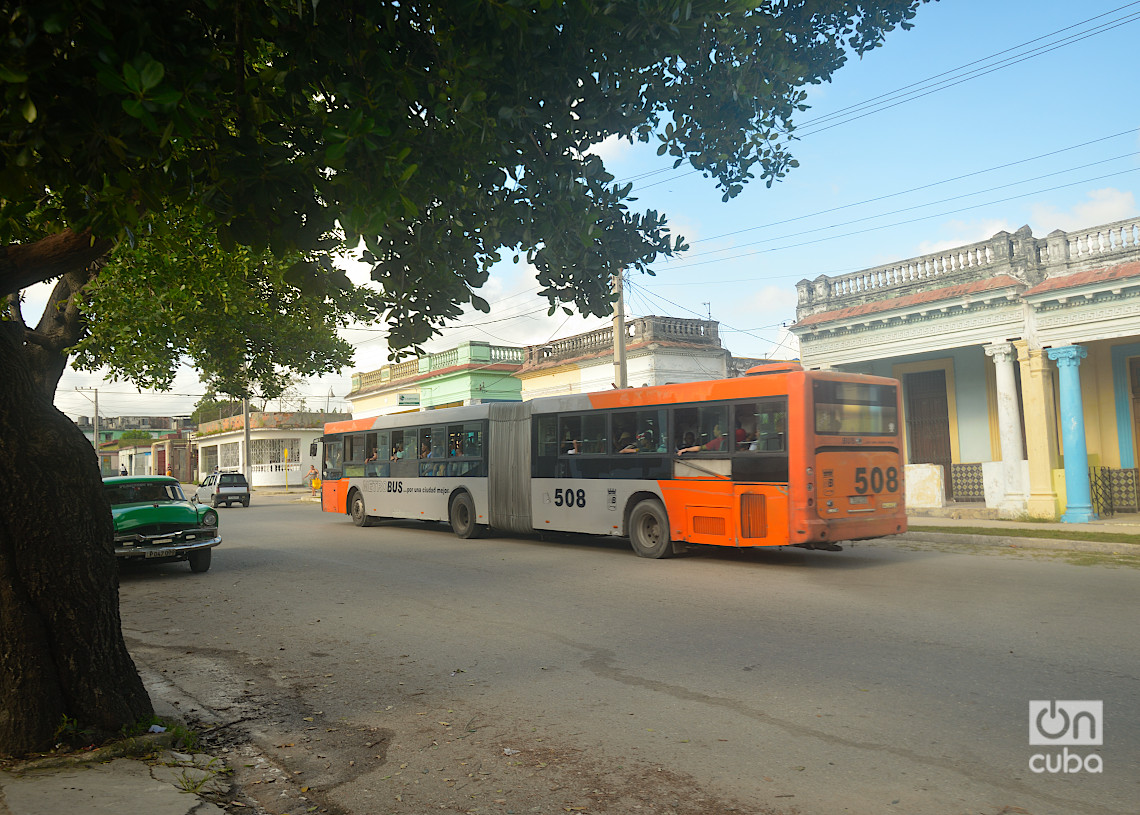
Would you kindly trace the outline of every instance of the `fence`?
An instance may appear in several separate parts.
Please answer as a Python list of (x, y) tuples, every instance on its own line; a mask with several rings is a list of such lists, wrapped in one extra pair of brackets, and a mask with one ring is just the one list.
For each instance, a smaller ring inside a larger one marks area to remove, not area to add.
[(1115, 469), (1107, 467), (1091, 467), (1090, 472), (1090, 485), (1094, 512), (1103, 517), (1111, 516), (1118, 512), (1140, 512), (1140, 496), (1138, 496), (1138, 484), (1140, 484), (1140, 470), (1135, 468), (1127, 469)]

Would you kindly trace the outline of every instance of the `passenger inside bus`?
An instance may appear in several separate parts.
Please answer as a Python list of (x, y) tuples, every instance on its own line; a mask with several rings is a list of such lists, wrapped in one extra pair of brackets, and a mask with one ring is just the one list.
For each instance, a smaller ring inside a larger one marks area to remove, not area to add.
[(687, 449), (692, 449), (696, 448), (696, 440), (693, 431), (687, 431), (680, 442), (677, 446), (677, 453), (679, 454), (683, 452)]
[(714, 426), (711, 440), (703, 445), (692, 445), (678, 450), (678, 454), (682, 454), (691, 452), (714, 451), (720, 451), (726, 442), (726, 436), (719, 424)]
[(639, 452), (658, 452), (654, 434), (652, 430), (647, 429), (638, 434), (637, 444)]

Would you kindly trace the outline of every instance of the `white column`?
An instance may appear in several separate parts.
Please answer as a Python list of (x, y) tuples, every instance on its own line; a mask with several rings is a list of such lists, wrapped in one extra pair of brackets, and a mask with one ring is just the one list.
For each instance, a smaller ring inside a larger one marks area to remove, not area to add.
[(1014, 370), (1016, 351), (1012, 343), (996, 343), (984, 347), (986, 355), (994, 360), (996, 374), (998, 423), (1005, 498), (1000, 509), (1013, 512), (1023, 512), (1026, 508), (1025, 492), (1022, 482), (1022, 460), (1023, 440)]

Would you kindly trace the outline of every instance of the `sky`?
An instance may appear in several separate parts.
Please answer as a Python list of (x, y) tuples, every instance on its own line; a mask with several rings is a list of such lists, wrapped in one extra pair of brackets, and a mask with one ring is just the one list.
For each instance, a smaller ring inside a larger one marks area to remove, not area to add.
[[(770, 188), (755, 182), (726, 204), (712, 180), (656, 154), (656, 146), (609, 140), (595, 149), (619, 182), (634, 181), (635, 208), (661, 211), (692, 248), (682, 256), (653, 266), (655, 276), (633, 273), (625, 281), (626, 316), (663, 315), (717, 320), (723, 345), (739, 357), (796, 357), (794, 341), (782, 327), (795, 320), (796, 281), (847, 273), (983, 239), (1028, 225), (1037, 237), (1140, 215), (1140, 58), (1140, 1), (947, 0), (920, 6), (911, 31), (891, 31), (882, 47), (850, 61), (827, 83), (809, 87), (808, 110), (799, 115), (793, 153), (800, 166)], [(491, 314), (473, 313), (452, 323), (424, 349), (440, 352), (467, 340), (506, 345), (539, 344), (608, 325), (607, 319), (547, 315), (529, 267), (503, 262), (479, 294), (491, 303)], [(99, 415), (188, 415), (204, 390), (192, 368), (182, 368), (170, 393), (140, 392), (129, 383), (68, 369), (59, 382), (55, 404), (72, 418), (93, 413), (93, 387), (99, 390)], [(356, 348), (354, 364), (338, 373), (301, 381), (282, 408), (346, 409), (353, 371), (372, 371), (389, 362), (383, 324), (346, 329), (343, 334)], [(31, 317), (47, 292), (29, 290), (25, 313)], [(356, 283), (368, 280), (363, 266), (347, 269)]]

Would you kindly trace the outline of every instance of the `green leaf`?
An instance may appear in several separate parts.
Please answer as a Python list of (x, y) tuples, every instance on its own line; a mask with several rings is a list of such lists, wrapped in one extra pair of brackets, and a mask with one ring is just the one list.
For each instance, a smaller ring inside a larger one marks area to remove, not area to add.
[(5, 66), (0, 65), (0, 80), (14, 84), (27, 82), (28, 78), (27, 74), (15, 71)]
[(29, 123), (31, 123), (35, 121), (37, 117), (37, 110), (35, 105), (31, 98), (25, 98), (21, 106), (21, 113), (24, 119)]
[(158, 85), (163, 80), (165, 73), (165, 69), (162, 63), (152, 60), (145, 64), (142, 71), (139, 76), (141, 85), (144, 90), (148, 90)]
[(135, 93), (141, 93), (143, 89), (141, 78), (138, 72), (132, 64), (126, 63), (123, 68), (122, 76), (127, 89)]

